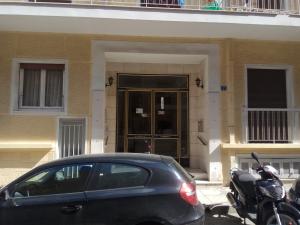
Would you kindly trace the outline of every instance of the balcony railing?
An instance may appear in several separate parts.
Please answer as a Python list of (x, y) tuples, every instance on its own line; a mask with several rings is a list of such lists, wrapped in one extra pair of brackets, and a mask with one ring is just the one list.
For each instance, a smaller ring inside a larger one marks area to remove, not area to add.
[(0, 4), (2, 2), (42, 3), (61, 4), (84, 5), (107, 6), (114, 6), (137, 7), (153, 8), (155, 7), (166, 8), (170, 8), (185, 9), (207, 11), (234, 12), (257, 13), (279, 14), (300, 15), (300, 0), (138, 0), (140, 1), (134, 0), (0, 0)]
[(293, 143), (298, 141), (299, 137), (299, 130), (300, 120), (299, 122), (300, 109), (281, 109), (277, 108), (273, 109), (265, 108), (266, 109), (250, 108), (243, 108), (243, 118), (245, 131), (245, 135), (246, 143)]

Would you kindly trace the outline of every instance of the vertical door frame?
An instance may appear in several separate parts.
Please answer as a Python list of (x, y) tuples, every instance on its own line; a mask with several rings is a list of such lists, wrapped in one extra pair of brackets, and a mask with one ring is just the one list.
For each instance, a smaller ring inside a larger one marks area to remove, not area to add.
[(154, 145), (153, 146), (153, 153), (156, 154), (155, 149), (155, 140), (160, 138), (155, 137), (156, 133), (156, 120), (155, 105), (155, 101), (156, 93), (164, 93), (162, 92), (169, 93), (175, 93), (176, 95), (176, 111), (177, 115), (176, 120), (176, 129), (177, 133), (173, 136), (177, 136), (177, 157), (180, 163), (180, 159), (181, 153), (180, 155), (181, 137), (181, 113), (180, 115), (181, 107), (181, 102), (180, 93), (183, 91), (172, 89), (174, 90), (152, 90), (153, 95), (152, 96), (153, 118), (153, 122), (152, 124), (153, 130), (152, 137)]

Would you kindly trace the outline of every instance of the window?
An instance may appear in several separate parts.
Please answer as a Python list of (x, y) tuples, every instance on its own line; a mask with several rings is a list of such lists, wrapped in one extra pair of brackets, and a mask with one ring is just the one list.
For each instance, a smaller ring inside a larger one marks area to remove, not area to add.
[(32, 111), (36, 110), (43, 111), (64, 111), (65, 73), (65, 64), (43, 63), (29, 63), (17, 62), (18, 72), (15, 81), (17, 83), (18, 89), (14, 110), (19, 111)]
[(189, 88), (188, 81), (188, 76), (184, 75), (159, 75), (161, 76), (153, 75), (139, 75), (139, 76), (128, 74), (119, 74), (118, 77), (118, 89), (126, 89), (130, 88), (137, 89), (137, 88), (148, 89), (162, 88), (167, 89), (183, 89), (187, 90)]
[(259, 0), (258, 3), (258, 8), (265, 9), (281, 9), (283, 8), (282, 5), (283, 2), (279, 0)]
[(140, 167), (125, 164), (111, 163), (102, 163), (97, 165), (95, 176), (92, 180), (92, 183), (89, 189), (92, 190), (100, 190), (111, 189), (131, 187), (142, 186), (147, 182), (149, 175), (148, 171)]
[[(270, 157), (266, 158), (262, 157), (259, 161), (264, 165), (270, 165), (277, 169), (279, 173), (281, 178), (297, 178), (300, 174), (300, 161), (299, 156), (294, 157), (290, 156), (285, 157), (287, 158)], [(257, 168), (258, 166), (257, 162), (254, 160), (250, 158), (245, 157), (241, 157), (240, 159), (239, 157), (239, 168), (245, 171), (247, 171), (253, 174), (257, 173), (256, 172), (253, 168)]]
[(45, 170), (38, 173), (32, 176), (24, 181), (17, 184), (13, 192), (12, 196), (16, 198), (20, 198), (36, 196), (50, 195), (54, 194), (71, 193), (83, 191), (89, 175), (92, 169), (92, 164), (81, 164), (79, 165), (71, 165), (60, 167), (56, 167)]
[(287, 110), (288, 104), (287, 81), (287, 71), (284, 69), (265, 69), (247, 68), (247, 103), (248, 107), (247, 135), (247, 143), (286, 143), (291, 142), (291, 131), (289, 121), (289, 114)]
[(85, 119), (60, 119), (59, 122), (59, 154), (61, 158), (71, 156), (84, 154), (85, 150)]

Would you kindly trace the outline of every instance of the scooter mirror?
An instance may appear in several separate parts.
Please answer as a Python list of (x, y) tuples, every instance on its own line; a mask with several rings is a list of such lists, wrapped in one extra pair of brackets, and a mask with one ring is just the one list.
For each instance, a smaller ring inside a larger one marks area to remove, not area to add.
[(258, 162), (258, 164), (260, 164), (257, 153), (253, 152), (251, 154), (252, 158)]

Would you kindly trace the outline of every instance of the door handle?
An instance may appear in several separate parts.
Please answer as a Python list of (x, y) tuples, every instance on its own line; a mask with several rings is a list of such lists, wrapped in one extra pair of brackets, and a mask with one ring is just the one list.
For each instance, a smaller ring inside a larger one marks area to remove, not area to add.
[(69, 206), (65, 206), (61, 208), (61, 212), (67, 214), (69, 214), (76, 213), (82, 209), (82, 205), (71, 205)]

